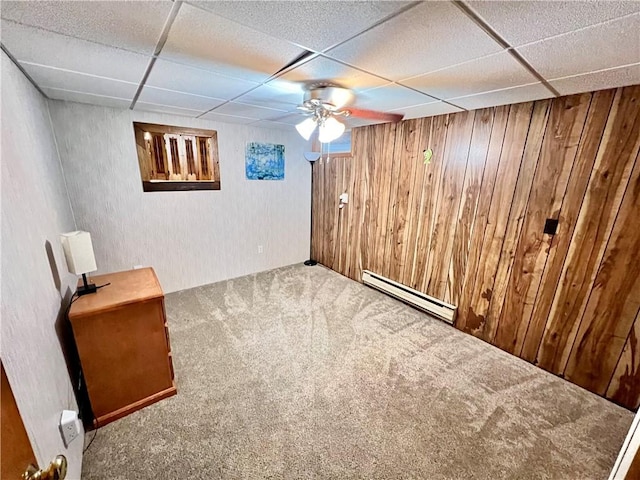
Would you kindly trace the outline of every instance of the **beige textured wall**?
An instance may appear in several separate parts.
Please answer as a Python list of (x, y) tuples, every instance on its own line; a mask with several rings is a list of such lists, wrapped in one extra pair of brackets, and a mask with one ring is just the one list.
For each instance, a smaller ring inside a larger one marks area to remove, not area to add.
[(56, 327), (56, 323), (64, 298), (71, 293), (69, 285), (75, 282), (75, 277), (68, 274), (59, 238), (60, 233), (73, 230), (75, 226), (51, 127), (47, 102), (3, 52), (2, 69), (1, 214), (1, 252), (2, 266), (1, 289), (1, 329), (0, 354), (38, 461), (45, 466), (56, 454), (63, 453), (69, 461), (68, 479), (80, 478), (82, 451), (82, 438), (75, 440), (67, 451), (57, 428), (62, 409), (75, 409), (76, 405)]
[[(303, 156), (305, 144), (293, 127), (289, 130), (270, 130), (162, 114), (113, 109), (59, 101), (50, 101), (51, 114), (74, 213), (79, 229), (91, 231), (99, 272), (108, 272), (130, 269), (135, 265), (153, 266), (166, 293), (303, 261), (309, 253), (310, 207), (310, 166)], [(161, 192), (142, 192), (132, 121), (199, 127), (218, 130), (221, 183), (221, 191)], [(285, 181), (250, 181), (245, 178), (244, 152), (247, 141), (285, 144)], [(264, 254), (258, 254), (258, 245), (264, 245)]]

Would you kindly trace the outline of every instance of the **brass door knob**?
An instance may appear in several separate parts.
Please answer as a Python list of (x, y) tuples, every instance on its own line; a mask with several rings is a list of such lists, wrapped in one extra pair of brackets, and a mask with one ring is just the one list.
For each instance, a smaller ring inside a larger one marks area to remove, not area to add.
[(30, 465), (22, 476), (23, 480), (64, 480), (67, 472), (67, 458), (63, 455), (57, 455), (51, 462), (46, 469), (37, 469), (34, 465)]

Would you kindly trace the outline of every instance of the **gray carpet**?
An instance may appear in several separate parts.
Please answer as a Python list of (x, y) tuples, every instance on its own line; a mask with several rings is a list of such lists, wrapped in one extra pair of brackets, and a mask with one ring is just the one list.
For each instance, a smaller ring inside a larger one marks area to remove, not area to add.
[(167, 295), (166, 307), (170, 328), (178, 394), (100, 429), (84, 458), (83, 479), (317, 478), (420, 479), (606, 479), (632, 419), (632, 413), (371, 289), (320, 266), (312, 267), (297, 265)]

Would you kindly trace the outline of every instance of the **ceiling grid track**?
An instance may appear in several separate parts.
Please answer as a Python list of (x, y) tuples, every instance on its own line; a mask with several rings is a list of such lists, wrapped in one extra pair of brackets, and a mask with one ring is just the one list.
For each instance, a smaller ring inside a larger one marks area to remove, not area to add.
[(162, 31), (156, 45), (153, 55), (136, 91), (129, 109), (133, 110), (144, 87), (153, 67), (167, 40), (171, 28), (176, 18), (182, 3), (183, 2), (180, 0), (174, 2), (168, 15)]
[(41, 94), (46, 98), (49, 99), (49, 98), (33, 79), (6, 47), (1, 41), (0, 44), (0, 48), (8, 57), (21, 72), (27, 79), (38, 91)]
[(560, 97), (561, 95), (524, 57), (497, 32), (487, 23), (469, 6), (463, 0), (451, 0), (451, 2), (470, 18), (478, 26), (489, 36), (503, 48), (518, 62), (535, 77), (556, 97)]

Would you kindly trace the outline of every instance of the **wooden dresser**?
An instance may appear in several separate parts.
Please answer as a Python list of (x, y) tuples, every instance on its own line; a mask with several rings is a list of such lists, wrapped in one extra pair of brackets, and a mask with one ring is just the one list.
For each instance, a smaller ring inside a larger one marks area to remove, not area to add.
[(82, 296), (71, 305), (69, 316), (79, 355), (87, 390), (94, 416), (94, 427), (100, 427), (142, 408), (177, 393), (175, 385), (169, 338), (164, 306), (164, 295), (152, 267), (90, 277), (97, 286), (111, 283), (94, 293)]

